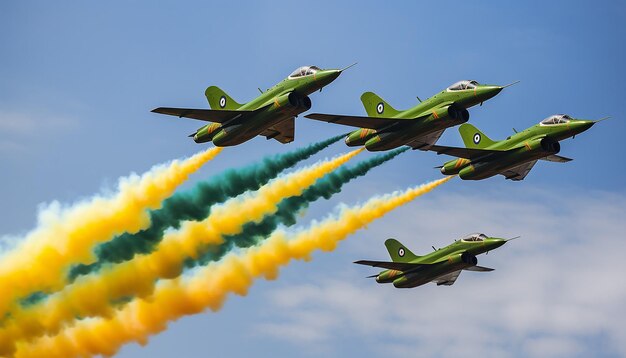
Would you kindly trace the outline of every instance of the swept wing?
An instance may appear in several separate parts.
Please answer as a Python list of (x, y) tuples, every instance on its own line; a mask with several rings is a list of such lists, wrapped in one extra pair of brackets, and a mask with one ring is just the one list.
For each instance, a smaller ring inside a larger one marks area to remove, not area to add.
[(508, 150), (500, 150), (478, 149), (455, 147), (442, 146), (434, 145), (429, 148), (429, 150), (434, 151), (438, 154), (445, 154), (461, 158), (471, 159), (472, 160), (486, 157), (491, 155), (504, 153)]
[(361, 128), (366, 128), (378, 130), (393, 124), (404, 121), (408, 119), (384, 118), (379, 118), (371, 117), (338, 115), (314, 113), (304, 116), (307, 118), (313, 119), (330, 123), (336, 123)]
[(175, 116), (182, 118), (182, 117), (212, 122), (234, 124), (242, 122), (250, 116), (260, 111), (264, 110), (267, 106), (251, 111), (245, 110), (221, 110), (199, 109), (161, 107), (154, 109), (150, 112)]

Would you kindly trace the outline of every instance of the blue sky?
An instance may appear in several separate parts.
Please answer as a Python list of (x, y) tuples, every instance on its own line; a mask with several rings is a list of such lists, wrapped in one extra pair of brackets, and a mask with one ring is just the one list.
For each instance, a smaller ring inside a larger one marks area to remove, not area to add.
[[(0, 3), (0, 184), (0, 234), (18, 236), (35, 226), (39, 205), (57, 200), (67, 204), (114, 187), (118, 178), (168, 160), (189, 155), (203, 148), (186, 137), (202, 123), (149, 113), (157, 106), (208, 107), (203, 92), (208, 85), (218, 85), (240, 102), (248, 101), (304, 63), (335, 69), (359, 62), (323, 91), (312, 95), (313, 111), (364, 115), (358, 96), (365, 91), (374, 91), (396, 108), (407, 108), (463, 78), (496, 85), (522, 80), (482, 106), (470, 109), (470, 122), (497, 140), (557, 112), (580, 118), (614, 117), (572, 140), (563, 141), (560, 154), (575, 159), (567, 164), (540, 162), (523, 182), (508, 182), (499, 177), (477, 182), (453, 181), (383, 219), (346, 241), (336, 252), (316, 255), (312, 262), (290, 265), (276, 282), (259, 282), (246, 298), (233, 297), (221, 312), (185, 318), (151, 340), (146, 348), (131, 344), (120, 352), (122, 357), (169, 356), (182, 351), (185, 356), (305, 355), (309, 354), (378, 356), (416, 351), (428, 355), (455, 355), (458, 346), (480, 355), (545, 356), (602, 354), (608, 356), (626, 354), (626, 345), (615, 338), (623, 335), (625, 285), (616, 260), (603, 259), (607, 252), (623, 252), (626, 211), (623, 98), (626, 75), (626, 2), (534, 1), (506, 4), (496, 1), (472, 2), (393, 2), (364, 1), (180, 2), (116, 1), (103, 3), (26, 1)], [(473, 231), (524, 237), (483, 259), (498, 270), (489, 275), (465, 274), (450, 288), (425, 287), (408, 291), (394, 290), (362, 279), (373, 272), (350, 263), (359, 258), (384, 259), (383, 239), (393, 235), (419, 253)], [(340, 203), (357, 203), (369, 197), (441, 177), (434, 167), (449, 159), (432, 153), (408, 152), (346, 187), (342, 194), (313, 205), (301, 223), (324, 216)], [(213, 174), (346, 131), (343, 127), (297, 118), (295, 143), (285, 145), (259, 138), (227, 150), (194, 176), (192, 182)], [(457, 129), (448, 130), (440, 140), (441, 145), (462, 145)], [(312, 160), (346, 151), (338, 143)], [(423, 313), (434, 309), (446, 312), (436, 319)], [(458, 315), (467, 319), (468, 325), (458, 324)], [(344, 303), (364, 299), (362, 305)], [(385, 309), (396, 307), (407, 315)]]

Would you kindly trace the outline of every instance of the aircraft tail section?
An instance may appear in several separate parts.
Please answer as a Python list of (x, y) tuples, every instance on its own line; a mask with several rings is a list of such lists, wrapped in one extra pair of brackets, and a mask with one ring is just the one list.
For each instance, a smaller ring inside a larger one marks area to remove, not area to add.
[(238, 103), (234, 100), (225, 92), (221, 89), (216, 86), (211, 86), (206, 89), (205, 94), (210, 106), (214, 110), (235, 110), (239, 109), (243, 105)]
[(409, 262), (419, 257), (414, 254), (401, 243), (393, 238), (391, 238), (385, 241), (385, 245), (393, 262), (401, 262), (399, 263)]
[(399, 111), (395, 109), (380, 97), (372, 92), (366, 92), (361, 95), (361, 100), (369, 117), (379, 117), (388, 118), (393, 117), (399, 113)]
[(477, 128), (471, 124), (465, 123), (460, 126), (459, 129), (460, 134), (466, 147), (472, 149), (483, 149), (488, 147), (496, 143), (496, 142), (491, 139)]

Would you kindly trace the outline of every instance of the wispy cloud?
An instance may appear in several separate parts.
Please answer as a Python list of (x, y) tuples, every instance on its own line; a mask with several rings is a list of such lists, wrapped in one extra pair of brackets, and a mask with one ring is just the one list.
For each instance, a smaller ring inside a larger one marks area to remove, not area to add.
[(22, 156), (28, 153), (28, 149), (32, 142), (53, 135), (57, 136), (69, 130), (74, 129), (77, 125), (78, 121), (72, 117), (66, 116), (51, 115), (44, 113), (25, 111), (13, 111), (0, 109), (0, 154), (9, 154), (17, 156)]
[[(424, 199), (378, 226), (346, 246), (352, 259), (388, 259), (382, 243), (391, 234), (419, 252), (432, 245), (444, 246), (462, 234), (477, 231), (499, 237), (524, 236), (488, 255), (479, 257), (479, 263), (496, 268), (494, 273), (463, 272), (453, 287), (424, 286), (411, 290), (397, 290), (392, 287), (378, 285), (362, 277), (375, 271), (359, 267), (331, 278), (312, 275), (313, 284), (284, 286), (272, 292), (269, 298), (272, 308), (267, 323), (256, 326), (260, 332), (273, 338), (304, 346), (322, 345), (337, 353), (346, 336), (361, 341), (368, 351), (384, 355), (454, 356), (465, 355), (492, 356), (582, 356), (602, 354), (626, 354), (626, 328), (623, 324), (626, 312), (622, 307), (626, 299), (626, 286), (621, 265), (626, 246), (623, 234), (626, 215), (626, 196), (596, 191), (572, 196), (569, 191), (551, 192), (542, 190), (513, 188), (510, 192), (464, 196), (456, 194), (434, 195)], [(594, 340), (608, 344), (593, 344)]]
[(40, 135), (52, 130), (56, 132), (70, 128), (76, 125), (77, 121), (72, 118), (41, 113), (14, 111), (0, 110), (0, 133), (26, 135)]

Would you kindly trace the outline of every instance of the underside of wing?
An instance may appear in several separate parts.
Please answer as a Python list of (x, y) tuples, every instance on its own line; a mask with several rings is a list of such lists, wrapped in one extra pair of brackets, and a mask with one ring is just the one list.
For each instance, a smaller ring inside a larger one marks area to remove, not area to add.
[(536, 163), (537, 159), (532, 161), (528, 162), (512, 168), (508, 170), (499, 174), (504, 175), (507, 180), (508, 179), (515, 181), (520, 181), (524, 179)]
[(432, 145), (428, 150), (434, 151), (438, 154), (445, 154), (461, 158), (472, 159), (470, 160), (481, 158), (492, 155), (497, 154), (501, 154), (507, 151), (496, 150), (480, 149), (475, 149), (455, 147), (440, 146), (436, 145)]
[(401, 119), (387, 118), (362, 117), (356, 116), (350, 116), (327, 114), (314, 113), (304, 116), (307, 118), (313, 119), (330, 123), (336, 123), (353, 127), (375, 129), (380, 129), (399, 122), (406, 121)]
[(395, 262), (376, 261), (366, 260), (360, 260), (353, 263), (357, 264), (366, 265), (374, 267), (378, 267), (395, 270), (402, 271), (407, 271), (413, 269), (423, 266), (428, 264), (405, 263)]
[(488, 272), (495, 271), (493, 270), (495, 269), (486, 267), (480, 266), (471, 266), (464, 269), (464, 270), (468, 271), (483, 272)]
[(424, 136), (413, 139), (412, 141), (406, 144), (414, 149), (424, 150), (428, 150), (435, 144), (445, 130), (439, 130), (441, 131), (434, 132)]
[(540, 159), (553, 162), (565, 163), (573, 160), (573, 159), (557, 155), (553, 154), (554, 155), (550, 155)]
[(225, 110), (194, 109), (193, 109), (181, 108), (158, 107), (150, 112), (156, 113), (188, 118), (219, 123), (223, 123), (232, 120), (236, 120), (243, 117), (244, 115), (252, 113), (254, 111)]
[(456, 280), (460, 274), (462, 270), (458, 270), (448, 274), (441, 276), (434, 280), (434, 282), (438, 285), (436, 286), (444, 285), (449, 286), (453, 285)]
[(292, 142), (294, 140), (295, 132), (295, 122), (293, 117), (281, 122), (267, 129), (260, 133), (260, 135), (264, 136), (268, 139), (274, 139), (284, 144)]

